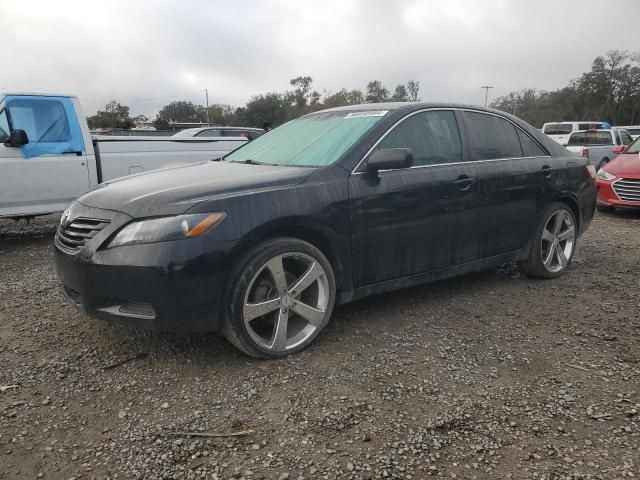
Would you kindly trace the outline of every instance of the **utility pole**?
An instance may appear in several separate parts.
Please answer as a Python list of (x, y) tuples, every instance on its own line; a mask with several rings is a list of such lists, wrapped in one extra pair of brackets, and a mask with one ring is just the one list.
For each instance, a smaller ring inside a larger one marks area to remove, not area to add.
[(488, 85), (486, 86), (481, 86), (481, 88), (485, 89), (485, 102), (484, 106), (486, 107), (487, 106), (488, 94), (489, 89), (494, 88), (493, 86), (488, 86)]
[(204, 89), (206, 101), (206, 116), (207, 126), (209, 126), (209, 104), (208, 93), (208, 89)]

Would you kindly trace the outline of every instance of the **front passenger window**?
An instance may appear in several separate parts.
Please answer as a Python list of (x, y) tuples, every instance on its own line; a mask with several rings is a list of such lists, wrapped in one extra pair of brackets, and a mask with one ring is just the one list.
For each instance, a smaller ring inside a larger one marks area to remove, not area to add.
[(462, 147), (457, 123), (453, 111), (429, 111), (415, 114), (407, 118), (398, 125), (381, 141), (376, 150), (391, 148), (408, 148), (413, 152), (414, 166), (459, 162), (462, 161)]

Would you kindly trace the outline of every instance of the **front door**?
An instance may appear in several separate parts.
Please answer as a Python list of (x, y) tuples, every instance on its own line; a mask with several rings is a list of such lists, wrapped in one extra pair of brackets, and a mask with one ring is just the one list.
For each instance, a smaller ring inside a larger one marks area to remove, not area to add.
[[(16, 216), (28, 214), (53, 212), (64, 210), (75, 198), (89, 189), (89, 174), (86, 154), (82, 152), (74, 152), (50, 154), (41, 154), (27, 158), (22, 148), (5, 146), (6, 137), (0, 144), (0, 216)], [(38, 143), (54, 144), (66, 141), (70, 133), (65, 111), (61, 104), (54, 99), (12, 101), (10, 105), (0, 104), (0, 136), (8, 137), (12, 129), (21, 129), (26, 131), (31, 145)]]
[(352, 252), (355, 286), (360, 287), (468, 262), (478, 258), (477, 223), (476, 209), (478, 190), (476, 167), (473, 163), (465, 163), (461, 138), (455, 113), (448, 110), (432, 110), (411, 114), (388, 132), (373, 150), (388, 148), (408, 148), (413, 152), (414, 164), (411, 168), (383, 171), (374, 174), (366, 172), (366, 159), (350, 179), (350, 197), (354, 207), (352, 215)]

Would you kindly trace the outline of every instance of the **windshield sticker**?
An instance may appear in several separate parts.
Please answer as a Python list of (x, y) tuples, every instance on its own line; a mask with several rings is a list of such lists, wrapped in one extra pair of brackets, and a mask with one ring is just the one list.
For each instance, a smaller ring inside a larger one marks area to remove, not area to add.
[(355, 112), (347, 114), (344, 118), (347, 119), (352, 118), (375, 117), (381, 117), (388, 113), (388, 110), (374, 110), (372, 111), (367, 111)]

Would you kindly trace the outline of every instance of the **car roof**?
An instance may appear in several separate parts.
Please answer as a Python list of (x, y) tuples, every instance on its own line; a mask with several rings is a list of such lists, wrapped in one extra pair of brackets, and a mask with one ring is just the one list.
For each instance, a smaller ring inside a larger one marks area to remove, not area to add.
[(379, 110), (400, 111), (404, 111), (409, 112), (417, 110), (440, 108), (463, 109), (482, 111), (506, 116), (510, 116), (507, 112), (485, 107), (475, 105), (443, 102), (385, 102), (383, 103), (371, 103), (348, 105), (313, 112), (307, 115), (312, 115), (320, 113), (347, 111), (375, 111)]

